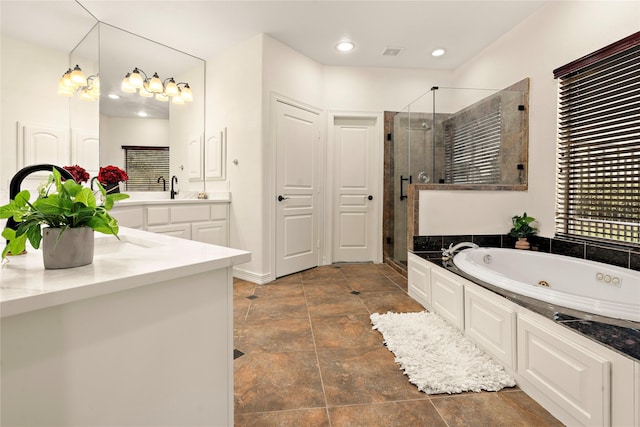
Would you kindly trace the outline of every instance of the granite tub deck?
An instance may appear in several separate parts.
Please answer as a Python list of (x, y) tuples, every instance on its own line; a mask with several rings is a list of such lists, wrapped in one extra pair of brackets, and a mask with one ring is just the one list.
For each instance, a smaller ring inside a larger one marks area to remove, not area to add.
[(230, 425), (233, 419), (233, 353), (232, 266), (251, 260), (248, 252), (121, 227), (120, 239), (96, 233), (95, 257), (92, 264), (72, 269), (44, 270), (40, 251), (31, 250), (27, 255), (14, 257), (0, 268), (1, 360), (0, 385), (2, 389), (1, 424), (16, 426), (85, 425)]

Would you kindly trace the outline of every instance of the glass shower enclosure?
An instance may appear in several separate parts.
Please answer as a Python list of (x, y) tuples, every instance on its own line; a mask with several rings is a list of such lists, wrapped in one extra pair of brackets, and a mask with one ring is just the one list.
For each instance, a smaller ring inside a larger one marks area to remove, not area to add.
[(524, 110), (528, 103), (528, 78), (523, 81), (505, 90), (433, 87), (398, 112), (385, 111), (385, 147), (384, 254), (385, 262), (397, 268), (406, 270), (407, 252), (408, 247), (413, 247), (412, 236), (407, 235), (408, 185), (413, 184), (526, 184), (525, 166), (527, 141), (522, 135), (528, 132), (528, 124)]

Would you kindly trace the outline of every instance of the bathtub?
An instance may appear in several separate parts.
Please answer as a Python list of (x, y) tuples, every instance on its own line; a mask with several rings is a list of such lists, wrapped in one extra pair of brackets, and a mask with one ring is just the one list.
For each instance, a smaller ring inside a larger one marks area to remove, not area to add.
[(640, 322), (640, 272), (600, 263), (571, 257), (521, 250), (493, 248), (464, 249), (452, 259), (456, 267), (465, 273), (487, 283), (515, 293), (560, 306), (598, 315)]

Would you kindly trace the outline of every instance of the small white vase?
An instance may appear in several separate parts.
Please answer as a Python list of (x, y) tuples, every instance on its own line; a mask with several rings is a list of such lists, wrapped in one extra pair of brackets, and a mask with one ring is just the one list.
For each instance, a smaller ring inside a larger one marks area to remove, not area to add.
[(61, 228), (54, 228), (48, 227), (43, 229), (43, 238), (42, 242), (43, 260), (45, 269), (58, 269), (78, 267), (92, 263), (94, 254), (94, 230), (89, 227), (68, 228), (60, 235)]

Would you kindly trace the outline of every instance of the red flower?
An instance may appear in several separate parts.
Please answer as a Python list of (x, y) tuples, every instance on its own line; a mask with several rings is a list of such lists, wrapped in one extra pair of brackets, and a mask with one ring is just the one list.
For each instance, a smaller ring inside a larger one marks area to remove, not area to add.
[(129, 178), (126, 172), (118, 167), (116, 166), (110, 165), (105, 167), (100, 167), (98, 176), (98, 180), (103, 186), (107, 184), (115, 184), (121, 181), (127, 181)]
[[(67, 170), (73, 177), (77, 184), (78, 183), (83, 183), (87, 182), (90, 177), (88, 173), (87, 173), (85, 169), (77, 165), (73, 165), (75, 166), (64, 166), (63, 169)], [(64, 178), (61, 179), (64, 180)]]

